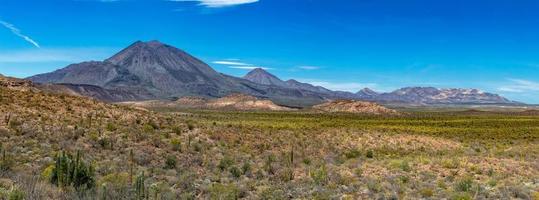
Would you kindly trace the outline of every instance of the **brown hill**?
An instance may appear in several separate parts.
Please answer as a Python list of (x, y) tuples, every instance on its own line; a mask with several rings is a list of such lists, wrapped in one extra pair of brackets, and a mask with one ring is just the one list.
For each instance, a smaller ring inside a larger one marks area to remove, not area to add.
[(232, 94), (218, 99), (210, 100), (207, 104), (208, 107), (213, 108), (228, 108), (240, 110), (264, 110), (279, 111), (283, 111), (292, 110), (292, 109), (274, 104), (271, 100), (261, 100), (255, 97), (247, 95), (241, 94)]
[(175, 101), (155, 100), (146, 101), (130, 102), (123, 102), (119, 104), (152, 109), (175, 108), (188, 108), (211, 109), (219, 109), (242, 110), (255, 110), (278, 111), (288, 111), (293, 109), (277, 105), (270, 100), (262, 100), (252, 96), (241, 94), (233, 94), (217, 99), (211, 99), (211, 100), (201, 97), (183, 97)]
[(355, 113), (374, 114), (378, 115), (385, 114), (397, 114), (397, 111), (384, 107), (375, 103), (359, 101), (349, 100), (335, 100), (318, 105), (314, 106), (314, 109), (323, 111), (328, 112), (338, 112)]

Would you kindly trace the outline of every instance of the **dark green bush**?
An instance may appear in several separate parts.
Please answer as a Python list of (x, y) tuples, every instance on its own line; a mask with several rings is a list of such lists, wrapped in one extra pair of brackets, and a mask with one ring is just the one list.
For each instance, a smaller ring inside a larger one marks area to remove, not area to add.
[(242, 174), (242, 173), (239, 168), (236, 167), (236, 166), (232, 166), (234, 167), (231, 167), (229, 171), (230, 171), (230, 172), (234, 178), (239, 178)]
[(231, 166), (233, 165), (233, 163), (232, 159), (229, 159), (231, 158), (225, 156), (219, 163), (217, 167), (222, 171), (226, 170), (227, 169)]
[(176, 157), (172, 155), (168, 155), (170, 156), (167, 156), (165, 163), (165, 169), (175, 169), (176, 167), (176, 162), (177, 164)]
[(369, 158), (374, 158), (374, 152), (372, 150), (368, 150), (366, 153), (366, 157)]
[(351, 150), (344, 153), (344, 154), (347, 159), (351, 159), (358, 158), (361, 154), (361, 152), (357, 149), (353, 149)]

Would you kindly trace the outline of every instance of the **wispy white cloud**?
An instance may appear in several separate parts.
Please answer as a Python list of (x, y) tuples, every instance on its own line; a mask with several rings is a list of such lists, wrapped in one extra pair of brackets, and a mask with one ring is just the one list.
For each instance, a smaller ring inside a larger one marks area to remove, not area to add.
[(258, 68), (260, 68), (266, 70), (273, 70), (273, 68), (264, 67), (256, 66), (228, 66), (229, 68), (236, 69), (251, 70)]
[(257, 2), (260, 0), (170, 0), (168, 1), (183, 2), (199, 2), (199, 5), (211, 8), (219, 8), (223, 7), (234, 6), (244, 4), (248, 4)]
[(102, 60), (114, 53), (115, 49), (109, 48), (68, 48), (46, 49), (42, 48), (40, 49), (32, 49), (16, 51), (12, 50), (8, 51), (0, 51), (0, 63), (36, 63), (59, 62), (78, 62), (90, 60)]
[(215, 61), (211, 63), (215, 64), (224, 65), (241, 66), (251, 66), (251, 64), (239, 62), (239, 60), (232, 61), (230, 60), (226, 60), (222, 61)]
[(223, 60), (213, 61), (212, 64), (222, 65), (232, 69), (233, 69), (252, 70), (257, 68), (261, 68), (267, 70), (273, 70), (273, 68), (267, 67), (263, 67), (252, 64), (247, 63), (243, 62), (239, 59), (225, 59)]
[(40, 45), (34, 40), (28, 36), (25, 35), (21, 33), (20, 29), (17, 28), (12, 24), (5, 21), (0, 20), (0, 24), (2, 24), (5, 28), (9, 29), (12, 33), (30, 43), (35, 46), (35, 47), (40, 48)]
[(506, 85), (499, 87), (498, 90), (504, 92), (520, 93), (533, 92), (539, 92), (539, 83), (534, 81), (519, 79), (507, 79), (511, 82)]
[(379, 84), (373, 83), (366, 83), (346, 82), (336, 82), (320, 80), (304, 79), (299, 79), (298, 81), (307, 83), (318, 86), (321, 86), (331, 90), (342, 91), (353, 92), (353, 93), (357, 92), (362, 89), (365, 88), (377, 89), (378, 85)]
[(318, 66), (298, 66), (299, 69), (306, 70), (317, 70), (321, 68)]

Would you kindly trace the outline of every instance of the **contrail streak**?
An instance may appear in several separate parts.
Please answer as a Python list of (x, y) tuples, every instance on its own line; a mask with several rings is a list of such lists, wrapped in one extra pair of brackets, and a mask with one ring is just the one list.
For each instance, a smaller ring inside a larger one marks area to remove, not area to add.
[(8, 29), (14, 34), (17, 36), (22, 38), (36, 47), (40, 48), (40, 46), (38, 43), (28, 36), (22, 34), (20, 30), (14, 26), (14, 25), (4, 21), (0, 20), (0, 24), (1, 24)]

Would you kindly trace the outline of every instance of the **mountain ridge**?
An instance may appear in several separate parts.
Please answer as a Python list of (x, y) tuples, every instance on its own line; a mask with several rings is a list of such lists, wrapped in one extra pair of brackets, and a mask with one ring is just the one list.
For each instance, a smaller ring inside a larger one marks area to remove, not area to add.
[(419, 87), (405, 87), (386, 93), (378, 93), (367, 88), (360, 91), (357, 94), (361, 95), (364, 99), (380, 102), (398, 102), (422, 104), (496, 104), (520, 104), (520, 102), (515, 102), (496, 94), (484, 92), (477, 89), (449, 88)]
[[(110, 97), (109, 101), (123, 101), (179, 98), (185, 96), (199, 96), (211, 98), (217, 98), (236, 93), (240, 93), (272, 100), (281, 105), (305, 107), (336, 99), (349, 99), (380, 102), (399, 102), (419, 104), (429, 104), (492, 103), (509, 104), (514, 102), (495, 94), (481, 92), (475, 89), (440, 89), (429, 87), (407, 87), (387, 93), (379, 93), (367, 88), (355, 93), (329, 90), (323, 87), (300, 82), (293, 79), (285, 81), (261, 68), (254, 69), (241, 78), (231, 76), (217, 72), (210, 66), (199, 59), (178, 48), (160, 42), (156, 40), (147, 42), (137, 41), (109, 58), (102, 61), (92, 61), (73, 64), (53, 72), (28, 77), (27, 80), (43, 84), (62, 84), (78, 86), (80, 91), (82, 86), (89, 85), (103, 88), (104, 92), (98, 91), (96, 87), (91, 89)], [(122, 95), (113, 95), (119, 91)]]

